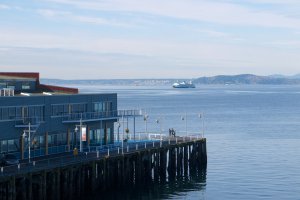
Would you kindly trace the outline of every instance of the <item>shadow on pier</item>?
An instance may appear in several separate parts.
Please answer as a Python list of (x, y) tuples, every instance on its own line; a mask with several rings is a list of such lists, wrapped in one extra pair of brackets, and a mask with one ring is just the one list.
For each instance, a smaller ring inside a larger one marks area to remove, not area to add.
[(34, 164), (15, 168), (1, 169), (2, 176), (0, 176), (0, 199), (14, 200), (19, 199), (25, 200), (38, 199), (50, 200), (87, 199), (88, 195), (90, 199), (155, 199), (168, 198), (169, 195), (175, 195), (188, 190), (201, 190), (205, 188), (207, 159), (206, 143), (206, 139), (176, 138), (176, 140), (160, 141), (154, 141), (149, 144), (140, 144), (136, 143), (132, 147), (128, 146), (124, 149), (116, 149), (113, 151), (108, 150), (106, 154), (99, 154), (99, 152), (82, 153), (83, 157), (69, 158), (65, 157), (59, 160), (54, 160), (46, 162), (40, 161)]
[(96, 200), (100, 199), (113, 200), (136, 200), (145, 199), (143, 200), (150, 199), (170, 199), (176, 197), (180, 198), (184, 198), (187, 192), (196, 191), (200, 192), (205, 190), (206, 186), (206, 166), (201, 166), (195, 171), (188, 175), (184, 175), (176, 177), (176, 179), (163, 181), (159, 182), (154, 181), (154, 179), (145, 184), (138, 185), (134, 184), (126, 186), (120, 188), (114, 187), (106, 191), (100, 192), (95, 193), (91, 195), (87, 195), (84, 199), (89, 200)]

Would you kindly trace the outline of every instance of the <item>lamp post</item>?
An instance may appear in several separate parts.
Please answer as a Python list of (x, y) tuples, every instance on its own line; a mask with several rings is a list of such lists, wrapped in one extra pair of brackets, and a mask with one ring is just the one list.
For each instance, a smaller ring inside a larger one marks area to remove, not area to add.
[(123, 153), (124, 141), (124, 117), (122, 114), (122, 118), (123, 130), (122, 143), (122, 155), (124, 152)]
[(181, 120), (184, 121), (185, 121), (185, 125), (186, 137), (188, 136), (187, 125), (187, 113), (185, 113), (185, 117), (183, 116), (181, 116)]
[(162, 125), (161, 118), (160, 118), (156, 120), (156, 123), (160, 125), (160, 141), (162, 141)]
[(145, 132), (147, 136), (148, 134), (147, 131), (148, 133), (147, 128), (147, 121), (149, 117), (148, 114), (145, 113), (144, 117), (145, 127)]
[(200, 113), (198, 116), (201, 120), (202, 118), (202, 138), (204, 138), (204, 113)]
[(80, 124), (78, 125), (76, 125), (75, 130), (76, 134), (78, 130), (78, 126), (80, 130), (79, 131), (79, 135), (80, 133), (79, 138), (80, 145), (79, 143), (80, 148), (79, 146), (79, 151), (82, 152), (82, 114), (81, 112)]
[[(31, 151), (30, 153), (31, 147), (31, 124), (29, 121), (28, 126), (28, 161), (30, 164), (31, 160)], [(25, 129), (22, 136), (23, 136), (24, 139), (26, 136), (26, 130)]]
[(118, 143), (120, 141), (119, 132), (120, 127), (121, 125), (119, 121), (117, 122), (118, 132)]

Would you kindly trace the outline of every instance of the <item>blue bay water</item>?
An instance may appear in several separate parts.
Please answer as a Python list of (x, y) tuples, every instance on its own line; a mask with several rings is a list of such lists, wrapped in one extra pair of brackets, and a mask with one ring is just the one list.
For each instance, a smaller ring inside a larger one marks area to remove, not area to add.
[[(204, 113), (204, 134), (207, 139), (208, 163), (206, 174), (200, 180), (180, 181), (171, 185), (162, 185), (158, 190), (154, 184), (152, 189), (146, 190), (135, 199), (300, 199), (300, 86), (263, 86), (259, 85), (251, 86), (228, 85), (220, 86), (199, 86), (195, 89), (175, 89), (167, 87), (117, 86), (79, 86), (82, 92), (102, 92), (107, 93), (118, 92), (118, 109), (144, 108), (149, 115), (147, 126), (149, 131), (160, 132), (160, 126), (154, 121), (159, 118), (164, 134), (170, 128), (174, 128), (180, 136), (186, 134), (186, 125), (189, 133), (202, 133), (203, 129), (202, 125), (203, 119), (198, 117), (199, 113)], [(137, 132), (145, 130), (145, 124), (143, 119), (137, 119)], [(134, 197), (134, 194), (128, 196)]]

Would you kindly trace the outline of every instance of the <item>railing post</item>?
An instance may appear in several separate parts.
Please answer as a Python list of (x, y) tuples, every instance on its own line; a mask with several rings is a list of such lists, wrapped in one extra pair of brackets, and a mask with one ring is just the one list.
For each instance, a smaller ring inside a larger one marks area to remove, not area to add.
[(145, 150), (147, 147), (147, 145), (145, 141)]
[(99, 158), (99, 151), (97, 149), (97, 158)]
[(136, 144), (136, 150), (138, 150), (138, 144)]
[(129, 152), (129, 146), (127, 144), (127, 152)]
[(107, 155), (108, 157), (110, 152), (109, 151), (109, 147), (108, 150)]
[(120, 154), (120, 148), (118, 146), (118, 154)]
[(154, 140), (153, 142), (153, 147), (155, 147)]

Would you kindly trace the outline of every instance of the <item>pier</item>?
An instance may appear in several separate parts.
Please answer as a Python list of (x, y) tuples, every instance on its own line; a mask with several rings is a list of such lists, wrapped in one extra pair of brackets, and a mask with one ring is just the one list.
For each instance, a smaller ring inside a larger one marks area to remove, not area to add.
[(2, 167), (0, 173), (0, 199), (14, 200), (17, 199), (27, 200), (36, 199), (52, 200), (67, 199), (81, 199), (87, 194), (106, 192), (104, 191), (108, 190), (122, 188), (126, 186), (143, 185), (151, 181), (163, 183), (191, 173), (195, 171), (203, 169), (207, 165), (206, 138), (191, 137), (169, 137), (162, 140), (142, 141), (122, 144), (122, 147), (115, 145), (108, 146), (105, 148), (81, 152), (77, 155), (73, 155), (71, 151), (68, 155), (52, 157), (21, 163), (16, 166)]

